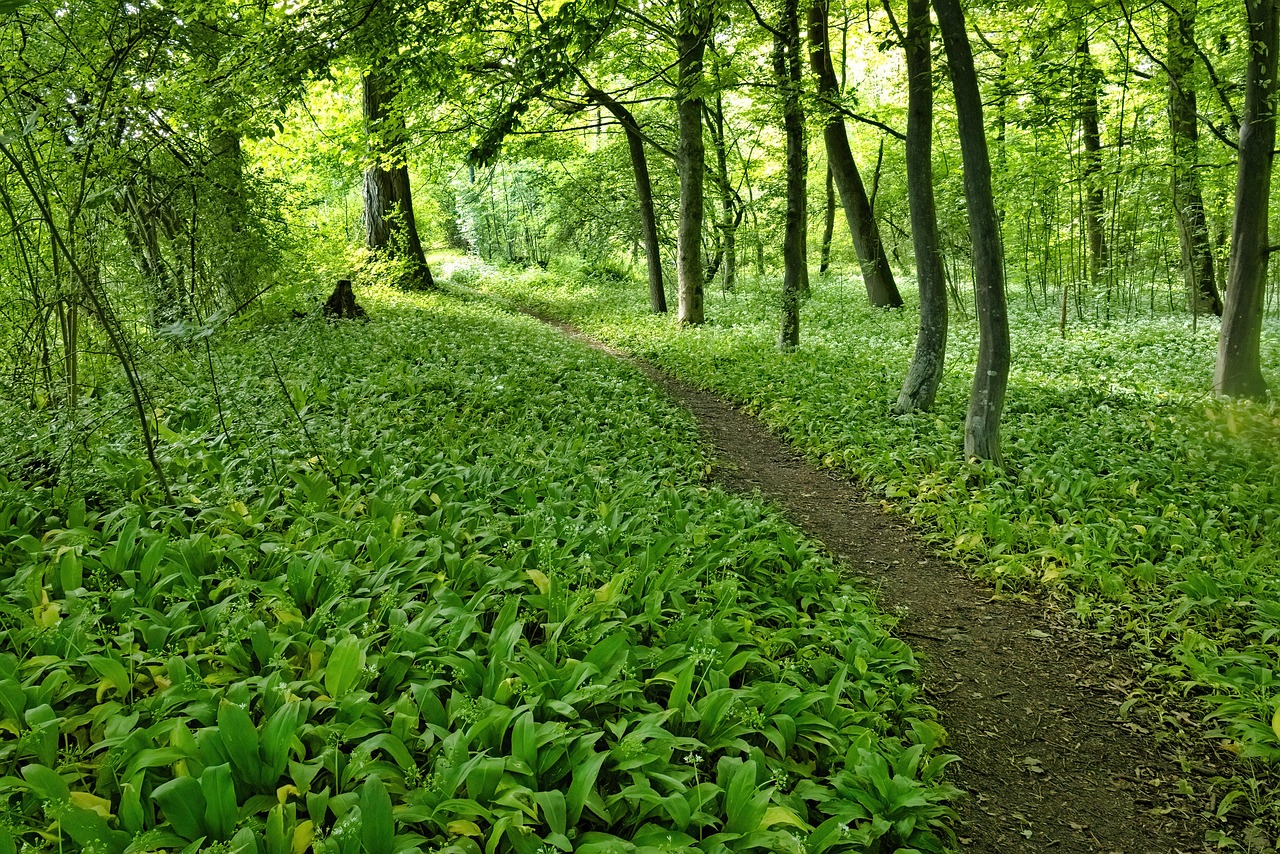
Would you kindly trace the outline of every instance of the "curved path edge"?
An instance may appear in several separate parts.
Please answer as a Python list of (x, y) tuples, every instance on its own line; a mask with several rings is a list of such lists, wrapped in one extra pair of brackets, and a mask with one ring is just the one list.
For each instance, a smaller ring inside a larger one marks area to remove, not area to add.
[(830, 552), (844, 568), (878, 590), (880, 606), (904, 613), (895, 630), (920, 655), (923, 688), (949, 734), (947, 749), (961, 757), (949, 777), (969, 794), (960, 802), (959, 851), (988, 854), (1189, 854), (1206, 851), (1205, 829), (1191, 801), (1177, 794), (1179, 779), (1215, 773), (1205, 762), (1189, 763), (1163, 748), (1151, 728), (1122, 718), (1121, 709), (1136, 679), (1134, 662), (1045, 603), (997, 596), (991, 588), (935, 555), (909, 525), (883, 512), (856, 483), (837, 473), (819, 470), (757, 420), (714, 394), (695, 387), (585, 335), (572, 325), (522, 309), (574, 338), (637, 366), (675, 401), (693, 413), (712, 454), (711, 479), (732, 492), (759, 495)]

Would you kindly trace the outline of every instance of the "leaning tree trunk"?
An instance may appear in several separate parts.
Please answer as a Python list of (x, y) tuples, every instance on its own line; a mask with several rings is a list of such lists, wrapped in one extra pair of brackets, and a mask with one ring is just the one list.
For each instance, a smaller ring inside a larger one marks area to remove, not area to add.
[(623, 127), (626, 137), (635, 181), (640, 223), (646, 257), (651, 311), (656, 314), (666, 314), (667, 308), (656, 216), (652, 192), (652, 187), (642, 135), (633, 115), (625, 106), (609, 95), (592, 87), (588, 92), (589, 97), (609, 111)]
[(409, 173), (405, 157), (406, 132), (403, 117), (391, 108), (397, 92), (397, 85), (384, 74), (374, 72), (362, 79), (362, 103), (367, 132), (370, 136), (375, 160), (364, 172), (363, 191), (366, 244), (370, 249), (404, 259), (410, 266), (410, 278), (428, 287), (435, 286), (420, 239), (413, 210)]
[(1195, 315), (1205, 310), (1221, 317), (1223, 308), (1216, 282), (1215, 265), (1197, 169), (1198, 153), (1197, 99), (1192, 76), (1194, 59), (1196, 0), (1173, 0), (1168, 7), (1168, 56), (1167, 60), (1170, 136), (1172, 151), (1171, 187), (1181, 251), (1181, 260), (1190, 308)]
[(1261, 371), (1260, 341), (1266, 278), (1269, 254), (1268, 237), (1269, 197), (1276, 133), (1278, 31), (1280, 27), (1277, 0), (1246, 0), (1250, 50), (1246, 78), (1245, 102), (1240, 131), (1237, 184), (1226, 297), (1214, 379), (1215, 390), (1224, 395), (1262, 399), (1268, 388)]
[(1077, 92), (1084, 149), (1083, 177), (1084, 183), (1085, 224), (1089, 247), (1089, 267), (1090, 283), (1096, 286), (1102, 270), (1109, 262), (1104, 230), (1104, 193), (1101, 178), (1101, 162), (1102, 152), (1097, 92), (1098, 72), (1092, 60), (1088, 38), (1081, 38), (1077, 46), (1077, 54), (1080, 60)]
[(839, 86), (831, 59), (827, 29), (827, 0), (815, 0), (808, 17), (811, 66), (817, 78), (819, 99), (827, 104), (823, 131), (828, 160), (839, 194), (862, 270), (865, 287), (871, 304), (878, 307), (900, 307), (902, 303), (880, 236), (872, 207), (852, 154), (843, 117), (832, 105), (839, 97)]
[(932, 135), (933, 103), (929, 0), (907, 0), (908, 15), (905, 47), (909, 94), (906, 157), (908, 194), (920, 297), (920, 321), (914, 357), (895, 406), (895, 412), (900, 414), (932, 408), (942, 378), (948, 330), (948, 306), (932, 179), (931, 139)]
[(1010, 363), (1010, 346), (1002, 258), (998, 222), (991, 185), (991, 171), (978, 84), (960, 0), (933, 0), (953, 82), (971, 238), (977, 309), (980, 335), (978, 361), (966, 419), (965, 456), (1001, 463), (1000, 424)]
[(783, 0), (780, 25), (775, 36), (774, 53), (775, 76), (782, 95), (782, 110), (787, 146), (787, 201), (784, 240), (784, 271), (779, 348), (784, 351), (793, 350), (799, 344), (800, 298), (809, 290), (807, 260), (807, 155), (802, 97), (803, 90), (798, 0)]
[(704, 322), (704, 287), (701, 246), (704, 215), (704, 149), (702, 120), (703, 100), (700, 90), (703, 77), (703, 64), (710, 23), (698, 0), (679, 0), (681, 30), (676, 40), (678, 52), (677, 69), (677, 119), (678, 129), (677, 164), (679, 187), (677, 238), (678, 318), (681, 324), (699, 325)]

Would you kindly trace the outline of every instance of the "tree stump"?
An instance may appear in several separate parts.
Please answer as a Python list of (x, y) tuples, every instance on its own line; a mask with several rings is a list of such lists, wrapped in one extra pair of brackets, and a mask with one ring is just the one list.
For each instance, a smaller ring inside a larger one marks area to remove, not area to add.
[(362, 318), (366, 316), (364, 308), (355, 301), (351, 280), (347, 279), (339, 279), (335, 288), (323, 307), (323, 313), (326, 317), (349, 318)]

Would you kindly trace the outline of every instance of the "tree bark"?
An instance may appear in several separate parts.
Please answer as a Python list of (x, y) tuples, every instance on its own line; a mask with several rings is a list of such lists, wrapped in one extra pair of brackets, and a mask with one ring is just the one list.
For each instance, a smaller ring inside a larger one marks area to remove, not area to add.
[(405, 156), (406, 131), (403, 117), (391, 108), (399, 87), (384, 74), (375, 72), (362, 77), (362, 102), (366, 131), (371, 138), (375, 161), (365, 170), (363, 185), (364, 217), (367, 246), (372, 250), (408, 261), (411, 279), (431, 289), (435, 286), (420, 239), (413, 210), (410, 181)]
[(719, 191), (723, 216), (717, 225), (719, 236), (716, 257), (709, 266), (704, 280), (710, 281), (723, 263), (723, 291), (730, 292), (735, 289), (737, 264), (736, 245), (736, 233), (743, 215), (741, 207), (737, 202), (728, 171), (728, 145), (725, 132), (723, 101), (721, 93), (717, 91), (714, 103), (708, 113), (708, 124), (716, 157), (715, 182)]
[(955, 96), (973, 260), (976, 300), (980, 336), (978, 359), (966, 420), (965, 435), (965, 457), (989, 460), (1001, 465), (1000, 426), (1010, 362), (1010, 348), (1001, 245), (991, 183), (991, 170), (978, 83), (960, 0), (933, 0), (948, 62)]
[(931, 150), (933, 111), (932, 75), (929, 0), (908, 0), (906, 41), (905, 47), (909, 94), (906, 151), (908, 194), (920, 297), (920, 321), (914, 357), (895, 406), (897, 414), (930, 409), (933, 405), (943, 372), (948, 330), (948, 306), (933, 187)]
[(615, 99), (603, 92), (593, 88), (588, 91), (589, 97), (607, 109), (621, 124), (626, 136), (636, 189), (640, 223), (646, 256), (651, 312), (657, 314), (665, 314), (668, 310), (666, 300), (656, 216), (652, 192), (652, 187), (643, 140), (638, 124), (629, 110)]
[(1214, 259), (1197, 168), (1198, 152), (1197, 95), (1191, 78), (1194, 59), (1196, 0), (1172, 0), (1168, 8), (1168, 55), (1167, 59), (1170, 135), (1172, 151), (1171, 188), (1181, 250), (1181, 264), (1187, 288), (1189, 307), (1193, 313), (1210, 312), (1221, 317), (1223, 308), (1216, 282)]
[(830, 261), (831, 242), (833, 237), (835, 218), (835, 195), (833, 175), (830, 165), (826, 168), (824, 220), (820, 254), (820, 274), (825, 273), (829, 267)]
[(794, 350), (799, 344), (800, 300), (809, 290), (807, 260), (807, 148), (805, 136), (805, 120), (802, 101), (803, 87), (798, 0), (783, 0), (778, 31), (775, 36), (774, 53), (775, 74), (782, 97), (783, 120), (787, 144), (787, 202), (783, 252), (784, 256), (784, 271), (779, 348), (784, 351)]
[(1098, 72), (1092, 60), (1087, 37), (1081, 37), (1076, 50), (1079, 60), (1077, 97), (1079, 102), (1084, 152), (1083, 172), (1085, 219), (1089, 248), (1089, 271), (1091, 284), (1097, 284), (1102, 270), (1109, 262), (1104, 230), (1104, 194), (1101, 178), (1101, 141), (1097, 92)]
[[(865, 287), (871, 304), (878, 307), (900, 307), (902, 303), (881, 239), (873, 211), (850, 148), (843, 116), (829, 105), (825, 111), (823, 135), (828, 158), (862, 270)], [(811, 67), (817, 78), (819, 99), (830, 103), (839, 98), (839, 85), (831, 59), (827, 29), (828, 0), (814, 0), (808, 16)]]
[(703, 79), (704, 58), (711, 20), (699, 0), (679, 0), (680, 32), (677, 36), (677, 122), (678, 126), (677, 165), (679, 188), (677, 239), (678, 318), (681, 324), (699, 325), (704, 322), (704, 287), (701, 246), (704, 215), (704, 148), (702, 118), (704, 103), (699, 89)]
[(1266, 397), (1268, 387), (1261, 373), (1260, 341), (1266, 277), (1269, 256), (1268, 235), (1269, 196), (1276, 134), (1278, 32), (1280, 28), (1278, 0), (1246, 0), (1249, 28), (1249, 59), (1247, 68), (1244, 111), (1240, 128), (1237, 184), (1226, 297), (1214, 379), (1215, 390), (1220, 394), (1258, 399)]

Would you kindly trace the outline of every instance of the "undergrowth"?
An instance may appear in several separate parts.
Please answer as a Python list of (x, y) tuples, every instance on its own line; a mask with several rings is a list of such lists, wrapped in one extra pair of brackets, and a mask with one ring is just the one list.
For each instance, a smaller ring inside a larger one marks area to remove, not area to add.
[[(1011, 308), (1014, 359), (1003, 429), (1006, 468), (968, 464), (962, 457), (963, 421), (976, 353), (976, 325), (971, 312), (953, 315), (946, 374), (934, 412), (898, 417), (891, 412), (915, 343), (914, 294), (901, 312), (871, 309), (857, 284), (838, 278), (814, 280), (815, 296), (804, 305), (801, 347), (789, 356), (776, 351), (777, 284), (747, 278), (734, 294), (708, 289), (706, 326), (680, 329), (673, 318), (648, 314), (644, 288), (571, 268), (515, 274), (461, 266), (457, 281), (572, 322), (591, 334), (746, 406), (821, 464), (853, 473), (891, 508), (917, 522), (942, 552), (974, 566), (976, 573), (1006, 592), (1039, 591), (1066, 599), (1084, 622), (1138, 650), (1169, 720), (1187, 724), (1240, 759), (1233, 793), (1217, 802), (1215, 817), (1243, 817), (1280, 832), (1280, 808), (1272, 793), (1280, 766), (1280, 682), (1276, 650), (1280, 625), (1280, 405), (1218, 400), (1209, 391), (1218, 324), (1179, 316), (1112, 317), (1099, 299), (1059, 332), (1056, 306), (1040, 313), (1015, 298)], [(1264, 372), (1280, 382), (1280, 351), (1270, 325), (1264, 341)]]
[(706, 469), (691, 421), (626, 366), (481, 303), (363, 291), (371, 322), (286, 321), (269, 328), (198, 332), (151, 375), (163, 466), (176, 501), (161, 500), (121, 398), (104, 392), (59, 425), (7, 410), (0, 487), (0, 850), (323, 852), (814, 852), (947, 851), (953, 789), (943, 782), (942, 732), (916, 694), (913, 656), (869, 605), (797, 532), (761, 506), (700, 485)]

